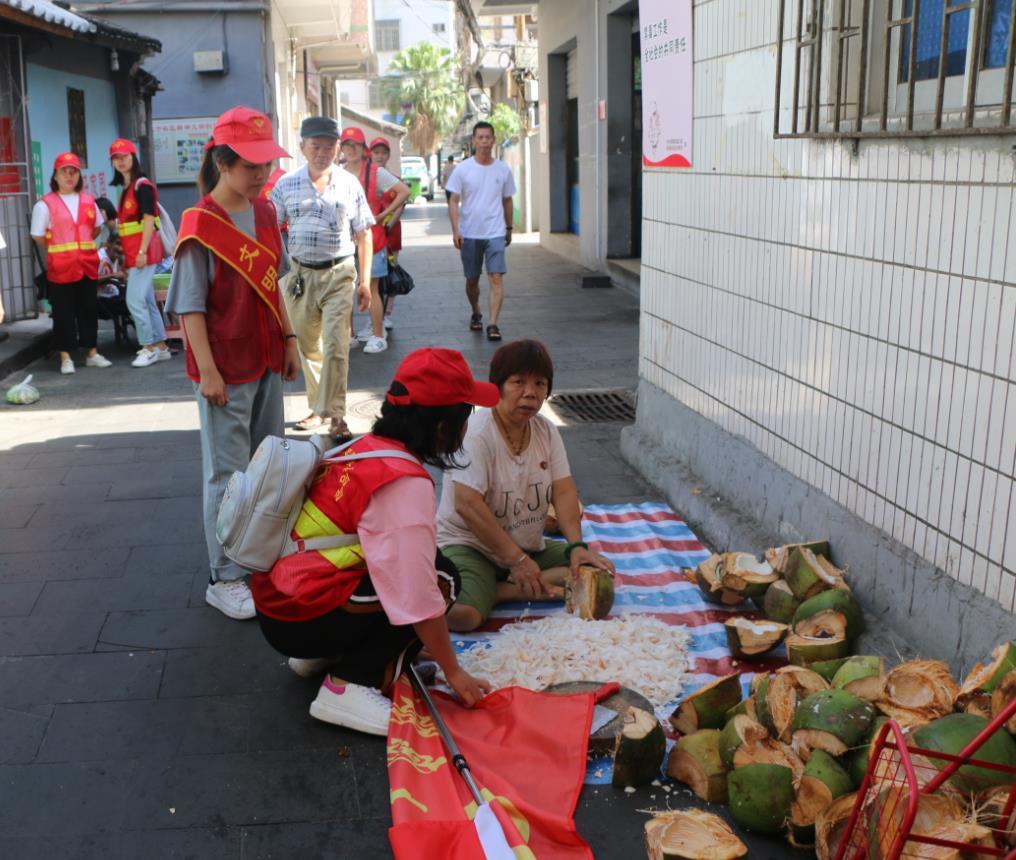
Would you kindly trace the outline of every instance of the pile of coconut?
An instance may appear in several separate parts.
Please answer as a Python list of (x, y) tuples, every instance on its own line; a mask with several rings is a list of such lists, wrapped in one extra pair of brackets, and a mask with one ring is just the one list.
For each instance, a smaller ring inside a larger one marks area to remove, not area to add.
[[(904, 727), (908, 746), (956, 755), (1016, 697), (1016, 642), (996, 647), (989, 664), (977, 666), (960, 686), (941, 661), (908, 660), (890, 670), (882, 657), (859, 655), (814, 662), (810, 667), (788, 665), (773, 673), (756, 675), (744, 700), (738, 675), (726, 676), (682, 700), (669, 719), (680, 736), (667, 759), (666, 772), (708, 803), (728, 804), (732, 819), (747, 831), (772, 835), (784, 834), (795, 847), (812, 847), (821, 860), (834, 858), (855, 805), (880, 727), (892, 717)], [(968, 845), (1016, 848), (1016, 815), (1009, 794), (1016, 791), (1011, 772), (966, 764), (935, 793), (919, 797), (918, 816), (910, 832)], [(908, 801), (907, 789), (894, 778), (898, 763), (888, 749), (872, 769), (874, 782), (865, 797), (860, 826), (871, 856), (886, 856)], [(748, 851), (718, 817), (710, 826), (717, 854), (696, 843), (685, 850), (694, 823), (666, 812), (647, 824), (646, 841), (649, 858), (745, 857)], [(975, 755), (979, 761), (1016, 769), (1016, 718), (990, 737)], [(972, 856), (960, 849), (907, 842), (905, 856), (951, 860)], [(648, 738), (662, 728), (632, 721), (627, 738), (618, 739), (626, 763), (639, 760), (634, 737)], [(946, 760), (915, 755), (919, 783), (926, 786)], [(654, 756), (661, 748), (658, 739), (639, 748)]]

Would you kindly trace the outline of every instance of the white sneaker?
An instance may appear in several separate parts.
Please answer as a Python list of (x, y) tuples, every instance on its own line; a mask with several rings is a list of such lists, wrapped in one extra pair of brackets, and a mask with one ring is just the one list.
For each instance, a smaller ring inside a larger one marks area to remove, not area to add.
[(363, 349), (363, 352), (368, 353), (379, 353), (385, 351), (388, 347), (386, 338), (376, 337), (372, 335), (367, 341)]
[(334, 662), (334, 658), (289, 658), (288, 663), (289, 668), (295, 673), (301, 677), (308, 678), (314, 677), (323, 673)]
[(377, 689), (354, 684), (335, 685), (326, 676), (316, 698), (310, 706), (310, 715), (320, 720), (369, 734), (387, 736), (391, 710), (391, 701)]
[(158, 361), (166, 361), (172, 359), (172, 354), (169, 348), (163, 348), (154, 350)]
[(256, 613), (252, 594), (248, 585), (244, 580), (239, 580), (210, 583), (206, 590), (206, 602), (211, 606), (219, 610), (228, 617), (238, 620), (247, 620), (255, 617)]
[(369, 323), (356, 334), (356, 339), (362, 342), (366, 342), (373, 337), (373, 325)]
[(68, 358), (61, 361), (60, 370), (60, 374), (75, 374), (75, 366), (72, 359)]
[(160, 360), (155, 350), (151, 350), (143, 349), (138, 353), (136, 358), (132, 361), (131, 366), (141, 368), (150, 366)]
[(392, 330), (394, 327), (394, 322), (390, 315), (384, 315), (383, 323), (385, 330)]
[(86, 357), (85, 365), (88, 367), (105, 368), (111, 367), (113, 363), (100, 354), (97, 353), (93, 355)]

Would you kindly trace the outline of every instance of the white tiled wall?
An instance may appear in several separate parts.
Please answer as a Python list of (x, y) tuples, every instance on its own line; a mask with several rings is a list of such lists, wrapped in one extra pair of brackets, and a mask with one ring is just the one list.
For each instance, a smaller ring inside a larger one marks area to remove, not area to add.
[(646, 173), (644, 183), (641, 376), (729, 431), (744, 437), (782, 467), (818, 488), (956, 578), (1014, 610), (1016, 595), (1016, 218), (1012, 218), (1015, 137), (862, 143), (856, 156), (849, 144), (773, 139), (777, 0), (702, 0), (695, 5), (695, 104), (694, 167), (691, 171)]

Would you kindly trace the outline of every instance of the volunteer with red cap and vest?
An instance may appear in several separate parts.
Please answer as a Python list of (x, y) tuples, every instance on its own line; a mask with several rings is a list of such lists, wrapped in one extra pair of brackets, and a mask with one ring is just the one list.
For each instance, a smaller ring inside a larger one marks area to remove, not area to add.
[(154, 281), (157, 266), (168, 252), (163, 248), (158, 232), (160, 225), (157, 189), (142, 171), (136, 148), (130, 141), (120, 138), (110, 144), (109, 155), (115, 174), (110, 184), (125, 186), (119, 197), (117, 223), (128, 273), (126, 299), (141, 349), (132, 363), (133, 367), (147, 367), (159, 361), (169, 360), (172, 355), (166, 344), (165, 324), (155, 298)]
[(33, 208), (30, 233), (46, 259), (46, 275), (52, 312), (54, 347), (59, 352), (62, 374), (74, 374), (75, 368), (71, 353), (79, 345), (86, 350), (85, 366), (104, 368), (113, 364), (97, 352), (98, 309), (97, 282), (99, 261), (95, 241), (104, 220), (92, 197), (84, 192), (80, 161), (76, 153), (66, 152), (57, 156), (50, 182), (51, 191), (39, 200)]
[[(402, 205), (387, 218), (384, 225), (386, 230), (386, 251), (388, 262), (397, 262), (398, 254), (402, 247), (401, 217), (405, 208), (405, 200)], [(371, 141), (369, 147), (372, 161), (380, 168), (387, 168), (391, 155), (391, 145), (387, 138), (379, 136)], [(391, 295), (386, 298), (383, 321), (385, 330), (391, 330), (394, 326), (392, 315), (396, 296)], [(386, 192), (381, 201), (382, 205), (387, 208), (396, 199), (396, 190), (393, 188)]]
[[(366, 140), (362, 130), (355, 127), (348, 127), (342, 130), (340, 145), (345, 169), (358, 178), (366, 196), (369, 207), (374, 216), (375, 224), (372, 228), (373, 254), (370, 276), (371, 292), (370, 323), (357, 334), (358, 340), (365, 342), (364, 353), (378, 353), (387, 349), (387, 334), (383, 323), (384, 311), (379, 292), (379, 280), (387, 275), (387, 244), (386, 228), (387, 220), (401, 209), (411, 193), (408, 186), (384, 168), (373, 163), (370, 157), (366, 155)], [(382, 201), (389, 192), (395, 192), (387, 205)]]
[[(386, 694), (405, 666), (425, 646), (441, 668), (448, 683), (469, 707), (490, 690), (488, 684), (467, 674), (457, 662), (444, 615), (457, 596), (458, 570), (437, 552), (434, 485), (424, 465), (453, 469), (473, 406), (493, 406), (499, 400), (497, 387), (474, 379), (460, 352), (426, 347), (410, 353), (399, 366), (371, 433), (355, 440), (341, 455), (375, 452), (375, 458), (320, 464), (291, 535), (299, 550), (280, 559), (269, 573), (253, 576), (252, 586), (261, 628), (269, 644), (289, 657), (292, 670), (307, 677), (328, 671), (309, 713), (321, 720), (375, 735), (386, 735), (392, 703)], [(301, 547), (301, 541), (345, 534), (356, 536), (356, 544), (318, 551)]]
[(182, 216), (166, 310), (181, 317), (187, 336), (186, 369), (197, 397), (202, 451), (204, 527), (210, 566), (206, 602), (233, 619), (254, 618), (254, 605), (246, 578), (248, 571), (226, 558), (214, 531), (217, 512), (231, 473), (245, 470), (253, 453), (266, 435), (284, 435), (282, 380), (293, 380), (300, 366), (295, 336), (279, 292), (278, 273), (284, 254), (274, 206), (260, 194), (276, 159), (289, 156), (274, 140), (271, 119), (259, 112), (240, 105), (219, 116), (206, 149), (197, 184), (204, 197)]

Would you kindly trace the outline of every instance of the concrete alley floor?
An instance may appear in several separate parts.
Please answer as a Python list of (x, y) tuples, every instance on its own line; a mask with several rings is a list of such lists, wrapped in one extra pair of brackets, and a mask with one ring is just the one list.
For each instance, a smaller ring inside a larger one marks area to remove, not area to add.
[[(232, 622), (203, 603), (207, 572), (200, 514), (200, 470), (196, 408), (182, 357), (142, 370), (128, 366), (133, 354), (115, 350), (111, 330), (100, 332), (100, 348), (116, 366), (61, 377), (55, 359), (44, 359), (0, 383), (4, 389), (31, 371), (43, 398), (31, 407), (0, 406), (0, 857), (34, 858), (388, 858), (389, 799), (384, 742), (316, 722), (306, 712), (319, 682), (298, 679), (262, 638), (255, 622)], [(546, 342), (556, 363), (555, 389), (634, 388), (637, 378), (638, 300), (616, 289), (581, 289), (582, 269), (520, 237), (510, 250), (506, 305), (501, 324), (506, 340), (530, 335)], [(398, 301), (389, 351), (379, 355), (353, 354), (350, 422), (365, 431), (395, 368), (408, 351), (427, 344), (461, 349), (479, 376), (497, 345), (467, 330), (468, 309), (443, 202), (420, 203), (406, 213), (404, 264), (416, 279), (416, 291)], [(562, 428), (572, 467), (586, 503), (614, 503), (659, 498), (619, 457), (617, 423)], [(599, 858), (642, 858), (642, 809), (656, 804), (645, 789), (631, 796), (602, 786), (584, 788), (577, 813), (578, 828)], [(308, 412), (300, 381), (287, 386), (286, 420), (297, 420)], [(784, 842), (753, 841), (753, 858), (791, 856)]]

